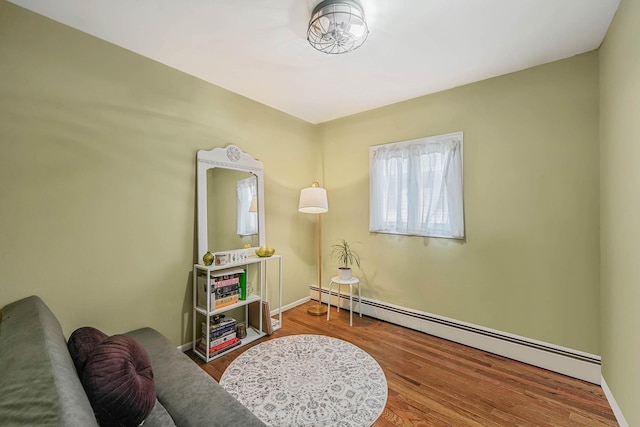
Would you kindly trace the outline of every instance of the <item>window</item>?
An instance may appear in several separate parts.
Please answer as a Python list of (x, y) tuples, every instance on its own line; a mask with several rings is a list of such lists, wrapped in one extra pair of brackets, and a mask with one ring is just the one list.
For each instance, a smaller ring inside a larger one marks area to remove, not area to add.
[(464, 238), (463, 193), (463, 132), (449, 134), (370, 147), (370, 232), (451, 238), (460, 239)]
[(257, 209), (254, 200), (257, 196), (257, 185), (255, 176), (251, 176), (251, 177), (237, 181), (237, 234), (243, 236), (253, 235), (258, 233)]

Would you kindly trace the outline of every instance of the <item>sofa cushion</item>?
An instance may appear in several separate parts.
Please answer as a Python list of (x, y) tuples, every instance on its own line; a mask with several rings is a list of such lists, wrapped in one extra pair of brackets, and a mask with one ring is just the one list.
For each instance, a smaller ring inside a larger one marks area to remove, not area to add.
[(98, 420), (101, 426), (138, 426), (150, 413), (156, 403), (156, 396), (150, 359), (144, 347), (134, 339), (125, 335), (115, 335), (101, 341), (95, 348), (86, 363), (82, 377), (82, 382)]
[(178, 350), (174, 344), (156, 330), (149, 328), (144, 328), (126, 333), (141, 343), (149, 353), (154, 371), (154, 380), (159, 402), (164, 406), (179, 427), (255, 427), (266, 425), (246, 408), (185, 354)]
[(99, 344), (109, 336), (93, 327), (83, 327), (74, 331), (69, 338), (67, 344), (69, 351), (79, 377), (82, 378), (83, 372), (86, 364), (89, 358)]

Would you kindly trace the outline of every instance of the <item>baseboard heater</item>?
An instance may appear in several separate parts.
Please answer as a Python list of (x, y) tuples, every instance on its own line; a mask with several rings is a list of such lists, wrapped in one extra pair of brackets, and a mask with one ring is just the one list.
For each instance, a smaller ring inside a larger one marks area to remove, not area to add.
[[(360, 301), (354, 296), (353, 301), (354, 309), (359, 312), (361, 303), (363, 315), (375, 318), (489, 352), (583, 380), (596, 384), (601, 383), (601, 360), (599, 356), (579, 351), (468, 323), (363, 297)], [(328, 289), (322, 289), (322, 301), (334, 305), (338, 304), (337, 290), (330, 295)], [(310, 298), (317, 300), (319, 287), (310, 286)], [(349, 300), (342, 293), (341, 307), (348, 309)]]

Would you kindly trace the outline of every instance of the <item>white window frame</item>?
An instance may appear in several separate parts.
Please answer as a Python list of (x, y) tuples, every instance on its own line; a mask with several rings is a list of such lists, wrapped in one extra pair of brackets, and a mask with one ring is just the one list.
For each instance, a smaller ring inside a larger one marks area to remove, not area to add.
[(458, 239), (464, 239), (463, 145), (463, 132), (447, 134), (374, 146), (370, 146), (370, 232)]

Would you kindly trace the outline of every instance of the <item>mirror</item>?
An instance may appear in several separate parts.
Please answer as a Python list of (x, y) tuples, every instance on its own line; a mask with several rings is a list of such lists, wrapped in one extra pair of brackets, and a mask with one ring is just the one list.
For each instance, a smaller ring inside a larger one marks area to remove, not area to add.
[(255, 175), (247, 172), (216, 167), (207, 170), (207, 197), (208, 251), (213, 252), (218, 252), (241, 248), (248, 244), (252, 247), (260, 246), (258, 236), (257, 212), (251, 212), (251, 202), (255, 194), (257, 202), (257, 181)]
[(243, 248), (247, 244), (256, 247), (265, 245), (264, 206), (264, 179), (262, 163), (242, 151), (236, 145), (230, 145), (224, 148), (217, 148), (209, 151), (201, 150), (197, 153), (197, 196), (198, 218), (198, 263), (207, 251), (214, 252), (229, 251)]

